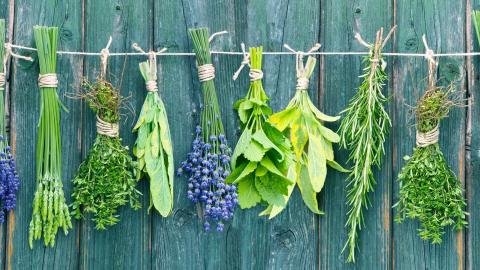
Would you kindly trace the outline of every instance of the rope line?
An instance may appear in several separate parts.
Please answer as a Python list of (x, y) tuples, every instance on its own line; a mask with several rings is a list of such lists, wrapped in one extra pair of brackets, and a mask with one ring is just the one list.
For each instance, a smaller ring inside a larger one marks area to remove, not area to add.
[[(384, 56), (413, 57), (455, 57), (476, 56), (480, 56), (480, 52), (467, 52), (437, 53), (430, 55), (423, 53), (399, 53), (385, 52), (381, 54)], [(327, 56), (338, 55), (358, 55), (362, 56), (369, 55), (369, 51), (361, 52), (349, 52), (334, 51), (330, 52), (311, 52), (309, 53), (305, 52), (304, 55), (323, 55)], [(62, 55), (96, 56), (100, 56), (102, 54), (98, 52), (86, 52), (64, 51), (57, 51), (57, 54)], [(195, 53), (181, 52), (154, 52), (158, 56), (195, 56)], [(150, 54), (147, 52), (144, 53), (140, 52), (122, 52), (118, 53), (110, 53), (109, 56), (144, 56)], [(225, 55), (235, 55), (244, 56), (243, 52), (215, 51), (211, 51), (212, 54)], [(283, 52), (263, 52), (262, 55), (296, 55), (296, 53), (288, 51)], [(35, 48), (11, 44), (11, 48), (19, 49), (29, 51), (38, 51)]]

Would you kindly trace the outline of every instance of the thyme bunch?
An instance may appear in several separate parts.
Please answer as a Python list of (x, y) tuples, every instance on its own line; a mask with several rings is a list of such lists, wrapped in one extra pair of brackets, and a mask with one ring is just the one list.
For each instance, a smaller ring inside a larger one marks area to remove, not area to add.
[[(140, 192), (136, 189), (137, 179), (133, 176), (134, 164), (127, 147), (122, 145), (122, 140), (118, 136), (108, 136), (104, 134), (97, 134), (95, 141), (87, 156), (86, 160), (82, 162), (73, 180), (74, 187), (72, 195), (74, 201), (72, 205), (74, 217), (80, 220), (87, 212), (93, 215), (92, 219), (96, 224), (96, 229), (104, 229), (115, 224), (119, 221), (118, 208), (128, 203), (134, 209), (140, 208), (139, 196)], [(118, 91), (108, 82), (99, 78), (94, 84), (84, 80), (83, 85), (85, 92), (81, 97), (87, 100), (89, 106), (96, 114), (99, 119), (110, 124), (117, 124), (120, 119), (120, 111), (121, 97)]]
[[(347, 181), (347, 204), (349, 208), (347, 215), (348, 238), (343, 250), (344, 251), (348, 248), (347, 262), (354, 262), (359, 230), (364, 226), (363, 210), (369, 206), (368, 193), (373, 191), (376, 183), (373, 167), (380, 166), (385, 152), (384, 143), (392, 122), (385, 107), (388, 100), (383, 93), (383, 89), (388, 78), (384, 70), (384, 62), (381, 51), (385, 43), (394, 29), (394, 27), (383, 41), (383, 29), (377, 32), (376, 44), (368, 45), (370, 52), (363, 60), (365, 66), (364, 74), (360, 76), (364, 80), (349, 103), (346, 109), (340, 113), (344, 116), (339, 129), (341, 146), (349, 151), (349, 161), (353, 165)], [(364, 41), (357, 35), (358, 40)]]

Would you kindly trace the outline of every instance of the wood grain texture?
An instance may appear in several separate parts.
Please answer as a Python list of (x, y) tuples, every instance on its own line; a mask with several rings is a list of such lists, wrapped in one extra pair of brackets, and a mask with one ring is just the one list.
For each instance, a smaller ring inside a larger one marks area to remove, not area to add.
[[(424, 52), (424, 47), (421, 40), (422, 35), (426, 34), (429, 45), (435, 52), (459, 52), (465, 50), (465, 3), (461, 2), (441, 1), (397, 1), (397, 21), (398, 25), (396, 51), (401, 52)], [(442, 245), (433, 245), (428, 242), (421, 240), (417, 234), (418, 222), (409, 220), (401, 224), (394, 224), (394, 243), (393, 248), (395, 269), (464, 269), (464, 250), (463, 232), (457, 233), (448, 229), (444, 236)], [(424, 92), (427, 69), (426, 61), (421, 58), (400, 58), (395, 65), (395, 86), (394, 95), (395, 113), (393, 134), (394, 140), (394, 176), (397, 176), (405, 162), (401, 157), (411, 154), (415, 143), (415, 130), (413, 126), (414, 122), (407, 105), (414, 105), (418, 99)], [(465, 121), (466, 111), (462, 108), (455, 108), (450, 113), (448, 118), (442, 121), (441, 126), (440, 145), (449, 164), (462, 182), (465, 178), (464, 168), (465, 164)], [(445, 83), (458, 80), (459, 89), (463, 91), (465, 74), (464, 59), (458, 58), (440, 58), (437, 76)], [(398, 199), (399, 183), (394, 183), (395, 202)]]
[[(97, 231), (93, 222), (86, 219), (82, 221), (80, 269), (150, 269), (150, 217), (147, 213), (149, 200), (148, 181), (141, 181), (137, 187), (143, 194), (141, 201), (143, 207), (135, 212), (129, 205), (124, 206), (119, 209), (120, 222), (104, 231)], [(119, 52), (132, 51), (131, 46), (135, 42), (144, 47), (148, 48), (152, 41), (152, 4), (151, 0), (97, 1), (85, 1), (85, 50), (90, 51), (99, 51), (106, 46), (109, 36), (114, 38), (109, 52)], [(145, 85), (137, 64), (145, 58), (139, 57), (128, 58), (122, 57), (110, 57), (109, 61), (107, 77), (126, 99), (123, 105), (120, 134), (124, 144), (132, 148), (135, 139), (131, 131), (136, 120), (132, 112), (139, 112), (143, 103), (145, 95)], [(91, 146), (96, 135), (95, 126), (95, 116), (91, 110), (84, 108), (84, 117), (83, 150), (85, 155)], [(98, 75), (99, 65), (99, 57), (90, 57), (85, 60), (85, 75), (91, 80), (95, 80)]]
[[(389, 137), (384, 144), (386, 153), (383, 159), (381, 168), (376, 168), (375, 178), (377, 182), (374, 191), (368, 195), (371, 205), (364, 212), (365, 225), (360, 232), (355, 264), (349, 264), (345, 262), (348, 255), (347, 250), (342, 254), (342, 250), (346, 242), (348, 230), (344, 226), (347, 219), (347, 212), (349, 208), (346, 204), (346, 174), (330, 170), (325, 189), (323, 200), (326, 216), (320, 219), (320, 264), (323, 269), (390, 269), (391, 252), (390, 248), (391, 220), (391, 188), (392, 182), (391, 159), (391, 142)], [(354, 38), (355, 32), (359, 32), (366, 41), (374, 43), (375, 33), (380, 27), (384, 27), (386, 33), (391, 29), (393, 14), (393, 1), (377, 0), (373, 1), (322, 1), (322, 35), (323, 51), (366, 51)], [(328, 115), (336, 115), (345, 108), (361, 83), (359, 76), (363, 71), (362, 58), (357, 56), (340, 56), (336, 57), (326, 56), (323, 62), (323, 87), (321, 91), (322, 108)], [(347, 163), (348, 151), (341, 150), (336, 152), (336, 158), (342, 165)], [(391, 81), (384, 88), (384, 92), (387, 96), (392, 94)], [(338, 131), (339, 122), (329, 126)], [(391, 51), (391, 40), (384, 51)], [(391, 59), (386, 59), (390, 67), (392, 65)], [(392, 75), (389, 67), (387, 74)]]
[[(76, 224), (67, 237), (59, 230), (56, 239), (56, 244), (54, 248), (43, 248), (43, 241), (35, 241), (33, 250), (28, 249), (28, 226), (31, 218), (33, 197), (35, 186), (35, 149), (37, 134), (37, 123), (39, 115), (39, 94), (36, 79), (38, 75), (38, 62), (16, 61), (13, 70), (11, 88), (12, 104), (11, 143), (15, 150), (17, 166), (21, 181), (21, 185), (15, 213), (9, 216), (8, 222), (7, 257), (7, 269), (76, 269), (78, 260), (78, 236)], [(14, 42), (34, 47), (32, 26), (37, 25), (59, 26), (60, 30), (60, 50), (80, 50), (82, 38), (82, 11), (81, 4), (77, 1), (15, 1), (15, 12), (16, 16), (14, 32)], [(78, 86), (82, 72), (82, 65), (75, 64), (82, 58), (73, 57), (59, 57), (57, 63), (57, 69), (60, 81), (58, 91), (60, 97), (70, 112), (61, 112), (61, 126), (63, 161), (62, 172), (65, 197), (69, 203), (72, 186), (70, 180), (80, 160), (79, 131), (81, 127), (80, 122), (80, 102), (64, 98), (63, 95)]]

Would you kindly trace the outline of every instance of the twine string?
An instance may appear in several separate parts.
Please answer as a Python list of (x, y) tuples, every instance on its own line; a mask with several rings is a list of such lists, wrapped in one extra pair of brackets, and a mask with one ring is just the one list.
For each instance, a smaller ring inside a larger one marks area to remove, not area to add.
[(206, 64), (198, 66), (198, 73), (199, 81), (201, 82), (205, 82), (211, 80), (213, 80), (215, 77), (215, 67), (212, 65), (214, 64)]
[(241, 49), (243, 54), (243, 58), (240, 66), (234, 74), (232, 78), (235, 81), (238, 77), (241, 72), (245, 66), (249, 66), (250, 68), (250, 55), (245, 49), (245, 44), (243, 43), (241, 43)]
[(420, 132), (417, 128), (416, 135), (416, 143), (417, 147), (421, 147), (423, 148), (433, 144), (438, 143), (439, 137), (439, 126), (438, 124), (435, 128), (428, 132), (424, 133)]
[[(140, 53), (146, 54), (148, 55), (149, 71), (154, 73), (152, 77), (156, 78), (157, 65), (156, 58), (157, 55), (163, 53), (167, 50), (167, 48), (163, 48), (160, 50), (156, 52), (152, 50), (147, 53), (136, 43), (132, 43), (132, 48)], [(148, 92), (158, 92), (158, 85), (156, 80), (146, 80), (146, 88)]]
[(101, 135), (104, 135), (110, 137), (118, 137), (119, 135), (119, 124), (117, 123), (110, 123), (103, 120), (97, 115), (96, 122), (97, 133)]
[(12, 47), (13, 47), (11, 43), (5, 43), (4, 46), (5, 47), (4, 58), (3, 63), (0, 63), (3, 67), (3, 69), (1, 73), (0, 74), (0, 90), (4, 90), (5, 89), (6, 79), (6, 75), (7, 65), (9, 58), (10, 57), (11, 57), (28, 61), (33, 62), (33, 58), (32, 58), (28, 56), (24, 56), (14, 53)]
[(108, 58), (110, 54), (109, 49), (111, 45), (112, 41), (112, 37), (110, 36), (107, 44), (106, 47), (101, 50), (100, 55), (101, 62), (100, 73), (100, 78), (105, 78), (106, 72), (107, 70)]
[(49, 73), (45, 74), (40, 74), (38, 78), (38, 84), (39, 88), (57, 88), (58, 84), (58, 80), (57, 75), (56, 73)]
[(435, 85), (436, 69), (438, 65), (438, 63), (435, 59), (434, 57), (435, 53), (434, 52), (428, 45), (425, 34), (424, 36), (423, 34), (422, 39), (425, 49), (425, 58), (428, 62), (428, 85), (429, 89), (432, 89)]
[(304, 90), (308, 89), (309, 83), (309, 74), (307, 74), (309, 67), (305, 66), (303, 60), (304, 55), (309, 55), (319, 50), (322, 44), (316, 43), (310, 50), (306, 52), (307, 53), (301, 51), (297, 51), (291, 48), (288, 44), (284, 44), (284, 47), (288, 50), (295, 53), (296, 55), (296, 71), (297, 81), (296, 90)]

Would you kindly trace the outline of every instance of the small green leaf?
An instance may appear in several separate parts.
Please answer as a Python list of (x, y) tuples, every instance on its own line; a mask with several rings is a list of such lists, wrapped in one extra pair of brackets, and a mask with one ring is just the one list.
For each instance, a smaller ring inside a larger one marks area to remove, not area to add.
[(258, 129), (252, 137), (252, 139), (261, 144), (266, 150), (271, 149), (275, 150), (279, 157), (277, 160), (279, 161), (283, 161), (284, 155), (283, 157), (283, 152), (271, 141), (270, 140), (262, 129)]
[(270, 204), (279, 205), (281, 205), (285, 203), (285, 199), (283, 195), (279, 193), (276, 189), (273, 188), (274, 183), (270, 177), (269, 178), (270, 174), (265, 175), (265, 176), (258, 178), (255, 179), (255, 186), (258, 192), (261, 196), (263, 200), (264, 200)]
[(290, 126), (292, 122), (296, 119), (297, 119), (300, 114), (300, 113), (296, 108), (292, 107), (284, 110), (280, 112), (274, 114), (269, 117), (269, 120), (278, 130), (283, 131), (289, 126)]
[(264, 148), (258, 143), (254, 141), (251, 141), (247, 148), (245, 150), (243, 154), (244, 157), (249, 160), (255, 162), (260, 162), (264, 156), (266, 152), (266, 149)]
[(255, 181), (254, 177), (248, 176), (250, 177), (245, 178), (245, 180), (240, 182), (238, 185), (238, 198), (239, 204), (242, 209), (245, 209), (253, 207), (258, 203), (261, 202), (261, 197), (259, 193), (257, 191), (255, 187)]
[(306, 130), (305, 129), (305, 121), (303, 117), (304, 116), (301, 116), (294, 120), (294, 121), (291, 126), (290, 136), (294, 151), (298, 160), (301, 158), (305, 146), (308, 141), (308, 134)]
[(236, 165), (237, 158), (242, 154), (249, 145), (251, 140), (251, 132), (250, 130), (246, 128), (243, 132), (238, 141), (231, 159), (232, 167), (235, 167)]
[(317, 195), (312, 186), (311, 187), (311, 182), (309, 178), (308, 170), (305, 166), (296, 164), (301, 168), (297, 168), (297, 169), (300, 173), (297, 177), (297, 183), (300, 190), (304, 202), (311, 211), (317, 214), (323, 214), (323, 212), (318, 209), (318, 204), (316, 196)]
[(238, 167), (234, 169), (234, 171), (227, 177), (225, 181), (228, 183), (237, 183), (242, 180), (246, 177), (253, 172), (254, 172), (257, 167), (258, 162), (247, 162), (249, 163), (245, 163)]
[(327, 160), (327, 165), (336, 170), (340, 172), (347, 173), (351, 172), (350, 171), (350, 170), (343, 168), (340, 164), (333, 160)]

